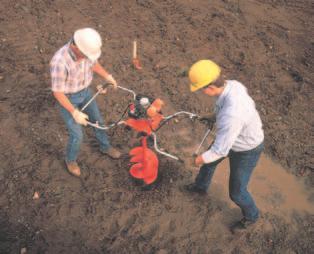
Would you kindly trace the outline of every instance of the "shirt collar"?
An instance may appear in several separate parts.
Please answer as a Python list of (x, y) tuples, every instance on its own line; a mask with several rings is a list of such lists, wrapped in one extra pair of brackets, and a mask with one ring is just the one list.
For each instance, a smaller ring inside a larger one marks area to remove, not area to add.
[(68, 52), (73, 61), (77, 61), (77, 58), (75, 54), (71, 48), (70, 45), (71, 45), (71, 41), (69, 41), (67, 45), (68, 47)]
[(220, 94), (216, 102), (216, 106), (218, 109), (222, 108), (223, 104), (225, 99), (229, 93), (231, 89), (231, 86), (229, 82), (227, 81), (225, 81), (225, 86), (223, 91), (222, 94)]

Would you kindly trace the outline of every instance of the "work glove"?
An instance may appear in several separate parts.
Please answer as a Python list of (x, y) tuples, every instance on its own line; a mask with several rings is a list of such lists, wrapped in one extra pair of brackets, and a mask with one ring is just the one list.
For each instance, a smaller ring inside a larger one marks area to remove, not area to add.
[(106, 94), (107, 92), (107, 88), (103, 88), (105, 87), (102, 85), (97, 85), (96, 88), (99, 92), (100, 90), (100, 94)]
[(87, 115), (84, 113), (83, 113), (77, 109), (75, 109), (72, 114), (73, 117), (76, 122), (77, 123), (85, 126), (87, 125), (88, 115)]
[(106, 79), (106, 80), (114, 86), (114, 89), (118, 88), (117, 87), (117, 82), (116, 81), (111, 74), (107, 76)]

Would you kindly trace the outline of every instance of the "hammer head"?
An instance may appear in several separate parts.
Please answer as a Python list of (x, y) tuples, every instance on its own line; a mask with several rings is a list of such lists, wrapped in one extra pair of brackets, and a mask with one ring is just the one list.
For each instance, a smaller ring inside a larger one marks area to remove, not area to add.
[(135, 68), (135, 69), (140, 70), (142, 69), (142, 67), (139, 59), (137, 58), (133, 58), (133, 60), (132, 61)]

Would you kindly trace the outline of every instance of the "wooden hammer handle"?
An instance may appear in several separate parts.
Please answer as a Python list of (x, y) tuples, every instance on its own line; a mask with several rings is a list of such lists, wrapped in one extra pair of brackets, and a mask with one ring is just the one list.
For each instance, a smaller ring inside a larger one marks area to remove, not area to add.
[(133, 41), (133, 59), (136, 59), (137, 57), (137, 42), (135, 41)]

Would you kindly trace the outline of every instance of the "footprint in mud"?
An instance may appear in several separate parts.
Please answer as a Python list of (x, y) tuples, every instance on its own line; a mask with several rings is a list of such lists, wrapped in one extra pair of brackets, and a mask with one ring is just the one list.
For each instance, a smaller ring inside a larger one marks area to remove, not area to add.
[(117, 193), (112, 193), (111, 196), (111, 201), (114, 202), (119, 203), (121, 199), (122, 193), (123, 192), (115, 192)]
[(96, 207), (93, 201), (92, 200), (88, 200), (87, 205), (86, 203), (85, 213), (87, 216), (92, 214), (96, 214)]
[(129, 233), (128, 232), (130, 229), (135, 223), (137, 219), (138, 215), (134, 214), (129, 218), (127, 219), (126, 223), (125, 223), (123, 228), (121, 232), (122, 237), (123, 236), (125, 236)]
[(169, 223), (169, 230), (170, 232), (174, 232), (176, 228), (176, 222), (173, 220), (172, 219)]
[(114, 220), (112, 224), (110, 225), (108, 235), (112, 237), (113, 237), (118, 233), (119, 229), (119, 225), (117, 220)]
[(141, 231), (142, 233), (144, 230), (144, 233), (140, 234), (135, 240), (137, 247), (137, 253), (145, 254), (148, 253), (152, 253), (152, 249), (154, 249), (154, 248), (151, 243), (152, 241), (152, 239), (156, 234), (159, 228), (159, 226), (158, 225), (154, 225), (148, 228), (149, 229), (142, 228)]
[(157, 234), (159, 227), (159, 225), (158, 224), (154, 224), (151, 226), (147, 226), (147, 227), (146, 229), (144, 225), (144, 229), (143, 227), (142, 232), (143, 230), (142, 237), (147, 241), (153, 240), (151, 239)]
[(276, 192), (276, 188), (273, 188), (273, 195), (270, 197), (268, 197), (268, 201), (275, 207), (279, 207), (284, 203), (286, 202), (285, 198), (283, 197), (282, 193), (278, 192), (278, 189)]

